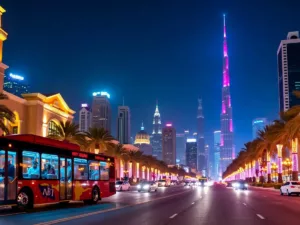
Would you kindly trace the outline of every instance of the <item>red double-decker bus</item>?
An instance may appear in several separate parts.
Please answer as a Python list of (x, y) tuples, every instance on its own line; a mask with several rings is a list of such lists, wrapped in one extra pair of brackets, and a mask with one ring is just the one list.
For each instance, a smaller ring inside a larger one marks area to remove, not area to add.
[(17, 205), (26, 208), (31, 208), (35, 205), (44, 204), (49, 204), (61, 202), (76, 201), (83, 201), (87, 203), (96, 203), (104, 197), (108, 197), (116, 193), (115, 186), (115, 175), (114, 158), (105, 156), (82, 152), (77, 145), (33, 135), (12, 135), (0, 137), (0, 205)]

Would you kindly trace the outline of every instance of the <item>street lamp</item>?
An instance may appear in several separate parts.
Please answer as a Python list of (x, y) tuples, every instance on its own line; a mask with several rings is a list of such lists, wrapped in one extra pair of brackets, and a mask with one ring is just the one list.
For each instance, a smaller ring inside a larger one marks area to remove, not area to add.
[(291, 181), (290, 172), (290, 169), (292, 165), (292, 164), (291, 160), (287, 158), (283, 163), (287, 169), (287, 177), (289, 177)]
[(272, 163), (271, 167), (272, 173), (273, 175), (274, 173), (273, 179), (274, 177), (277, 182), (277, 171), (278, 167), (276, 163)]

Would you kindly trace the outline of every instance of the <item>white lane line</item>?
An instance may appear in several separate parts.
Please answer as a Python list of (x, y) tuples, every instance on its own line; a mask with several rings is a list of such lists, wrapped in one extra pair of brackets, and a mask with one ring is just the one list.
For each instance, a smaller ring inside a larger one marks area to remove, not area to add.
[(258, 214), (256, 214), (260, 219), (264, 220), (265, 219), (262, 215)]
[(248, 204), (244, 203), (242, 204), (246, 206)]
[(14, 213), (8, 214), (0, 215), (0, 217), (10, 216), (22, 214), (25, 214), (27, 212), (21, 212), (19, 213)]
[(194, 202), (191, 203), (192, 205), (196, 203)]
[(63, 218), (51, 221), (38, 223), (33, 225), (51, 225), (64, 222), (73, 220), (83, 218), (90, 216), (101, 214), (112, 211), (114, 211), (130, 207), (147, 203), (152, 202), (158, 200), (169, 198), (175, 196), (180, 195), (184, 193), (190, 192), (190, 190), (188, 190), (175, 194), (171, 195), (153, 199), (148, 201), (140, 202), (126, 206), (115, 208), (105, 210), (101, 210), (89, 213), (85, 213), (80, 215)]
[(172, 219), (177, 216), (177, 214), (174, 214), (168, 218)]

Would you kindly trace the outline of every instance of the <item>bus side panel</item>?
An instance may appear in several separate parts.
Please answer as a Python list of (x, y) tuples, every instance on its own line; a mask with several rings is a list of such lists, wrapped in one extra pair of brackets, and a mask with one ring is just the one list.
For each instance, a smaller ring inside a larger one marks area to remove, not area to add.
[(31, 188), (34, 196), (34, 204), (41, 204), (54, 203), (59, 201), (59, 181), (57, 180), (19, 180), (18, 183), (18, 190), (20, 190), (24, 187), (26, 187), (26, 186)]
[(85, 200), (90, 200), (91, 198), (91, 194), (93, 186), (91, 183), (94, 183), (94, 181), (74, 181), (73, 195), (73, 199), (76, 201)]
[(101, 194), (100, 193), (101, 198), (103, 198), (111, 196), (109, 188), (109, 181), (101, 181), (97, 182), (99, 183), (100, 190)]

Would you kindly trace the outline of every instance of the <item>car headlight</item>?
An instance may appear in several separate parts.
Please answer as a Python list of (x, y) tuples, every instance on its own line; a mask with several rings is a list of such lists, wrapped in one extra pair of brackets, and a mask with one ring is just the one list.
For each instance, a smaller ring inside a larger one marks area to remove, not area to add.
[(120, 185), (115, 185), (116, 188), (120, 187)]
[(245, 187), (248, 187), (248, 184), (245, 184)]
[(148, 185), (145, 185), (144, 184), (143, 189), (147, 189), (151, 186)]
[(237, 182), (236, 187), (240, 187), (240, 183), (238, 183)]
[(137, 188), (140, 189), (141, 187), (141, 185), (137, 185)]

